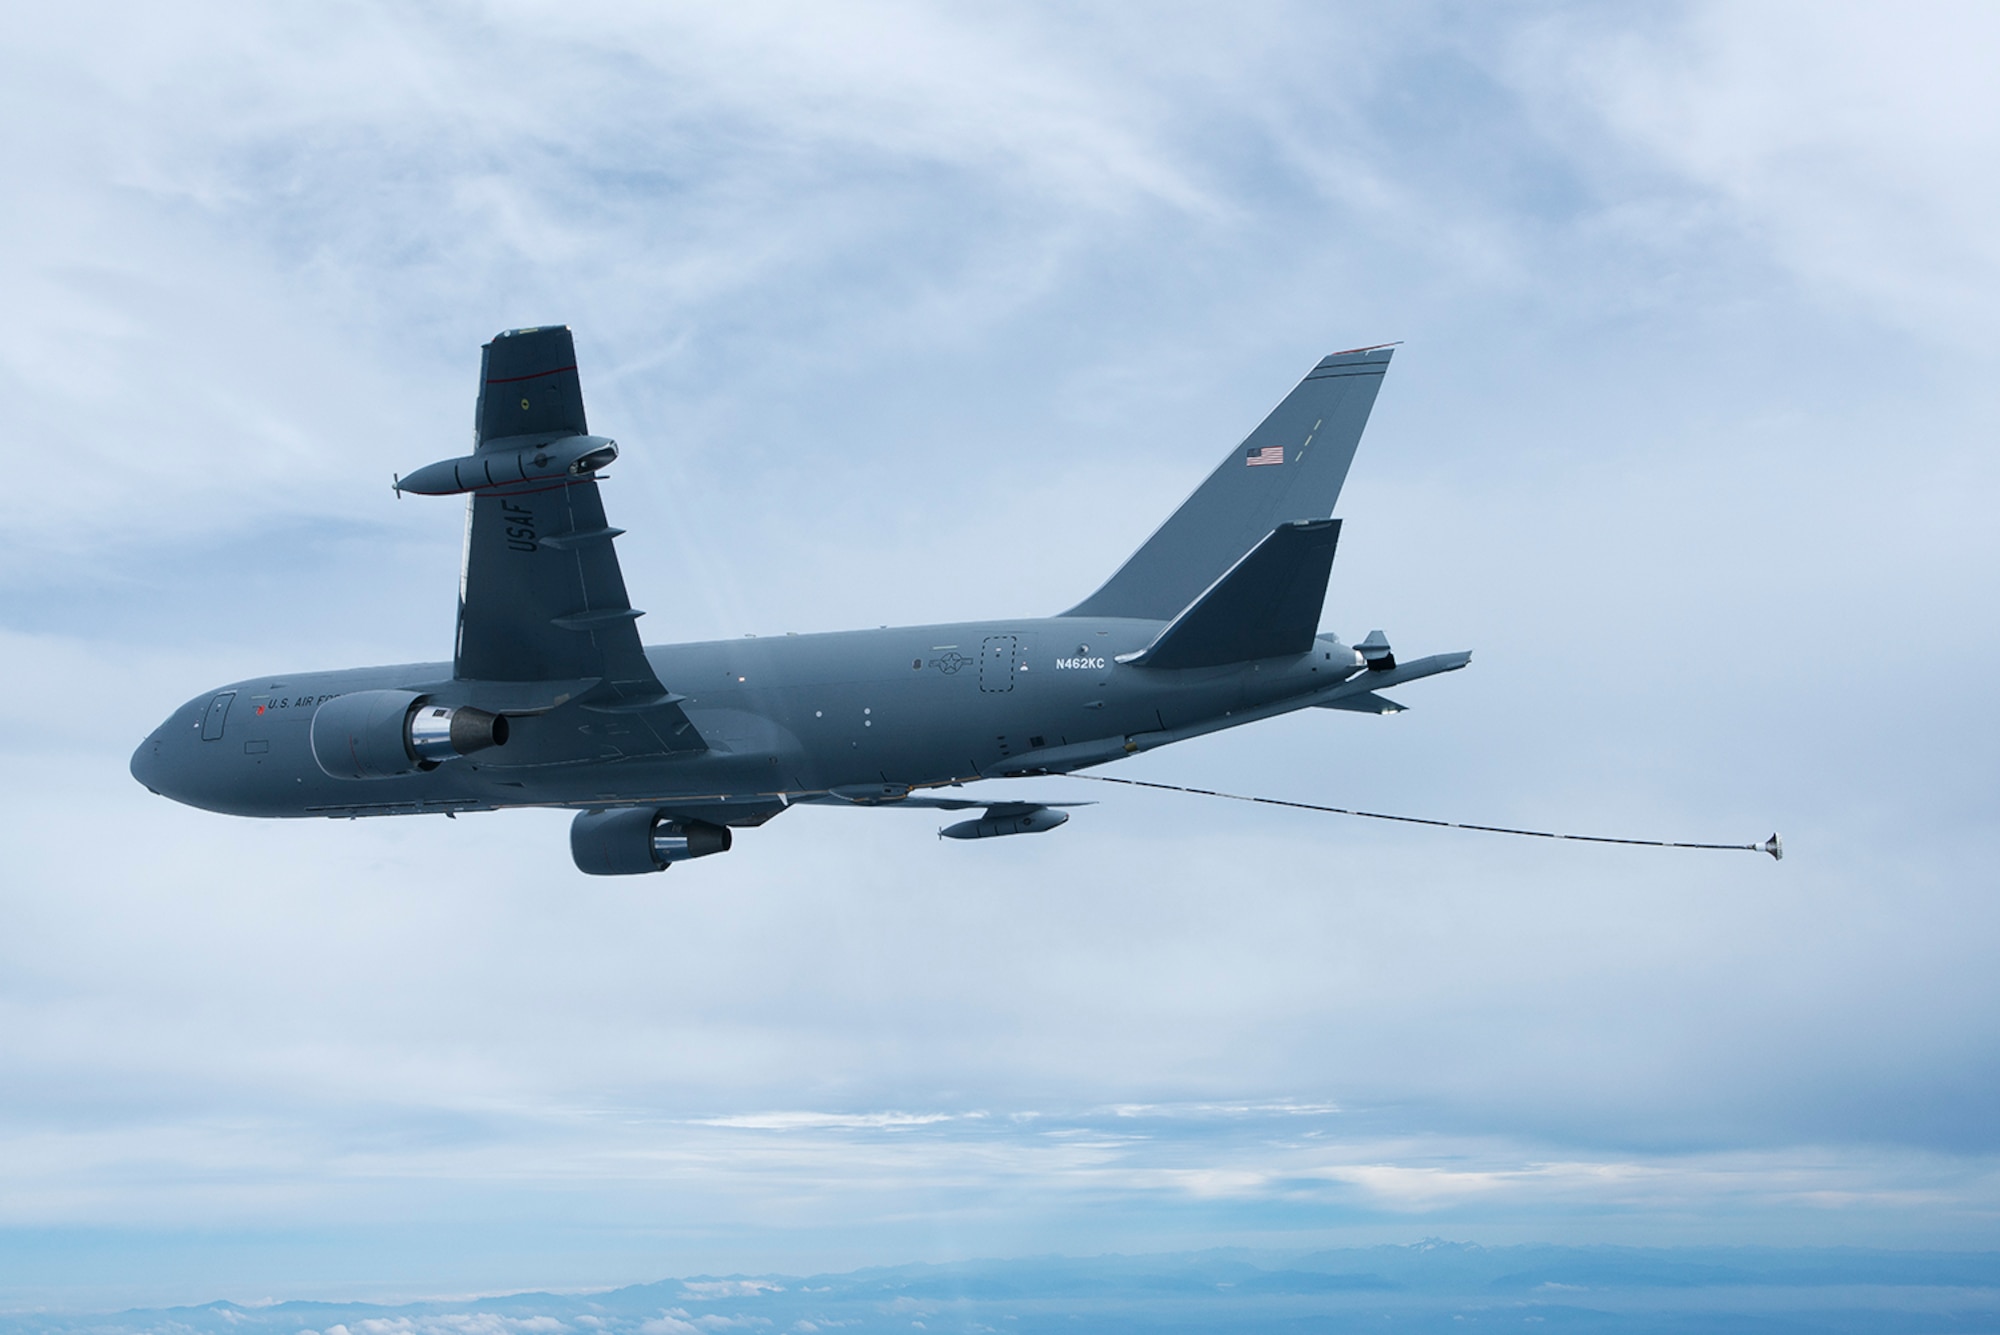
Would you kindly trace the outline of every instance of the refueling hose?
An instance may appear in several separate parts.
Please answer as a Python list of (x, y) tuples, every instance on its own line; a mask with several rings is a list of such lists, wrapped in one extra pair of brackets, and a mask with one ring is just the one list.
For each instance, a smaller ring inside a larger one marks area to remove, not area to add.
[(1244, 795), (1181, 785), (1072, 772), (1065, 777), (1311, 811), (1442, 828), (1580, 842), (1683, 849), (1762, 852), (1779, 861), (1783, 856), (1783, 842), (1777, 832), (1761, 843), (1704, 843), (1572, 834), (1415, 817), (1265, 797)]

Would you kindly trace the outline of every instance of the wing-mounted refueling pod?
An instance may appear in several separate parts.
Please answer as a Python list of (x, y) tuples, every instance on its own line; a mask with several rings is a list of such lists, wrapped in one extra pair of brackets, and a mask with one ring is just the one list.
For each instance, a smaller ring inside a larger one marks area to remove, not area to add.
[(963, 840), (1047, 832), (1069, 821), (1065, 808), (1094, 805), (1091, 801), (1054, 802), (1002, 801), (912, 794), (906, 785), (887, 784), (847, 786), (796, 799), (805, 803), (961, 811), (985, 808), (981, 817), (956, 822), (939, 830), (939, 837)]
[(509, 448), (475, 450), (474, 454), (433, 463), (393, 482), (395, 492), (437, 496), (476, 492), (499, 492), (580, 478), (606, 467), (619, 456), (616, 441), (593, 435), (570, 435), (521, 446), (518, 437), (501, 443)]
[(989, 804), (981, 817), (955, 823), (939, 830), (939, 837), (964, 840), (1046, 832), (1068, 821), (1068, 812), (1038, 804), (1014, 802)]

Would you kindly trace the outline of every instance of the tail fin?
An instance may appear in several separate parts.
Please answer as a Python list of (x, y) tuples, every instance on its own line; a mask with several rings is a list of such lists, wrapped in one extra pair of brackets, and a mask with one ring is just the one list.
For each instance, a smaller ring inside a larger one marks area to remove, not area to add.
[(1324, 358), (1125, 564), (1096, 592), (1063, 615), (1170, 619), (1190, 605), (1281, 524), (1330, 516), (1392, 354), (1385, 346), (1334, 354)]
[(1226, 574), (1176, 617), (1144, 651), (1119, 661), (1166, 669), (1218, 666), (1306, 652), (1314, 642), (1340, 529), (1339, 519), (1291, 522), (1275, 529)]

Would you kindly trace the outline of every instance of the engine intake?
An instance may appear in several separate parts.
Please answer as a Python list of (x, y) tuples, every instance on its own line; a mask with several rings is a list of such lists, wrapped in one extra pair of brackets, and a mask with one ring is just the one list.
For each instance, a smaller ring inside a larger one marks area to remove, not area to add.
[(316, 709), (311, 723), (311, 745), (315, 761), (328, 776), (344, 779), (368, 779), (398, 777), (433, 769), (446, 761), (506, 744), (510, 732), (506, 717), (473, 707), (436, 705), (417, 693), (399, 690), (375, 690), (349, 693), (327, 700)]
[(729, 828), (701, 821), (676, 820), (648, 807), (580, 812), (573, 821), (571, 833), (572, 856), (578, 869), (589, 875), (645, 874), (665, 870), (672, 863), (727, 851), (733, 844)]

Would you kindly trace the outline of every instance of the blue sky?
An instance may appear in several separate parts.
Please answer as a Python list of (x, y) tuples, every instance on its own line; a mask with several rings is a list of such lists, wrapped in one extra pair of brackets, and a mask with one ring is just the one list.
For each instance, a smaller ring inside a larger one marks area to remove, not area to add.
[[(1046, 8), (733, 6), (723, 14), (607, 6), (98, 7), (21, 15), (0, 58), (8, 207), (0, 217), (0, 376), (14, 457), (49, 467), (0, 532), (6, 869), (0, 899), (0, 1296), (10, 1305), (437, 1293), (1064, 1251), (1472, 1240), (2000, 1246), (1995, 653), (2000, 183), (1992, 10), (1939, 4), (1920, 25), (1866, 6)], [(626, 448), (606, 500), (652, 641), (1053, 612), (1089, 592), (1325, 350), (1404, 339), (1339, 508), (1347, 522), (1324, 625), (1351, 637), (1381, 625), (1405, 652), (1475, 649), (1473, 669), (1408, 690), (1409, 715), (1276, 720), (1134, 760), (1130, 776), (1493, 823), (1708, 840), (1787, 834), (1787, 861), (1514, 843), (1044, 781), (1050, 795), (1103, 800), (1049, 837), (946, 847), (917, 813), (795, 811), (729, 855), (632, 886), (577, 877), (557, 812), (339, 824), (238, 822), (165, 804), (124, 774), (131, 746), (181, 699), (247, 673), (445, 656), (461, 534), (456, 507), (390, 498), (388, 478), (463, 447), (480, 343), (501, 327), (561, 321), (576, 329), (591, 420)]]

